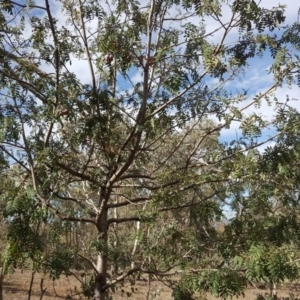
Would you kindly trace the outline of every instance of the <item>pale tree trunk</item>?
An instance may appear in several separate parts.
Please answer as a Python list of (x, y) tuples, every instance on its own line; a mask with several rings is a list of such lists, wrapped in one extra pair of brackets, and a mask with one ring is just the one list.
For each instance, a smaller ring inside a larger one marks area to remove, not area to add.
[(276, 283), (270, 283), (270, 295), (273, 300), (277, 300), (278, 299), (277, 294), (277, 287)]
[[(145, 300), (149, 300), (150, 296), (151, 284), (151, 276), (152, 275), (148, 274), (148, 286), (147, 291), (145, 296)], [(150, 266), (150, 261), (151, 261), (150, 257), (148, 257), (148, 262)], [(148, 237), (149, 235), (150, 230), (148, 228)]]
[[(133, 248), (132, 252), (132, 256), (133, 258), (137, 250), (139, 241), (138, 238), (139, 233), (140, 229), (140, 221), (137, 221), (136, 224), (136, 237), (135, 239)], [(135, 265), (134, 257), (131, 263), (131, 267), (132, 269), (136, 266)]]
[[(115, 224), (114, 222), (113, 227), (115, 238), (114, 245), (114, 249), (117, 249), (119, 245), (118, 232), (118, 227), (116, 222)], [(112, 262), (111, 267), (111, 271), (113, 275), (118, 275), (119, 271), (119, 267), (118, 260), (116, 259)], [(117, 208), (114, 208), (114, 218), (117, 219), (118, 217)], [(118, 203), (118, 200), (116, 199), (115, 203)]]
[[(136, 267), (135, 266), (134, 255), (135, 255), (138, 248), (139, 242), (140, 226), (141, 225), (140, 221), (137, 221), (136, 224), (136, 236), (133, 247), (132, 254), (133, 259), (131, 263), (131, 267), (132, 269)], [(143, 207), (143, 211), (145, 211), (147, 204), (147, 202)]]
[(107, 269), (107, 261), (108, 259), (107, 254), (99, 254), (97, 260), (97, 272), (95, 282), (95, 288), (94, 293), (95, 291), (94, 299), (97, 300), (105, 300), (105, 290), (104, 292), (103, 287), (106, 283)]
[[(107, 276), (108, 255), (107, 251), (102, 251), (102, 252), (98, 254), (97, 259), (96, 270), (96, 274), (94, 290), (94, 300), (105, 300), (105, 288)], [(104, 244), (107, 244), (108, 240), (108, 234), (107, 211), (104, 211), (99, 221), (98, 228), (99, 235), (101, 238)]]

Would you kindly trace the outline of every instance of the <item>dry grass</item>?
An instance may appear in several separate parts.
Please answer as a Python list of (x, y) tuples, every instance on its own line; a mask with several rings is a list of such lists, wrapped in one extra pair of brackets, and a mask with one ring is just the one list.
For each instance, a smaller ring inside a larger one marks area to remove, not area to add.
[[(85, 297), (80, 294), (80, 283), (73, 277), (62, 276), (59, 280), (54, 281), (50, 280), (48, 275), (40, 274), (35, 274), (33, 284), (31, 296), (31, 300), (37, 300), (41, 299), (42, 289), (46, 289), (46, 290), (41, 300), (68, 299), (85, 299)], [(28, 292), (30, 285), (32, 273), (25, 269), (22, 273), (21, 270), (16, 270), (16, 272), (5, 277), (3, 286), (4, 288), (4, 299), (13, 300), (28, 300)], [(125, 293), (131, 291), (131, 286), (126, 286), (123, 288), (124, 292), (120, 290), (116, 292), (113, 298), (115, 300), (137, 300), (144, 299), (148, 288), (147, 283), (142, 281), (137, 283), (136, 290), (134, 294), (129, 298)], [(150, 293), (155, 293), (159, 292), (159, 299), (171, 300), (171, 290), (169, 289), (161, 283), (156, 283), (156, 282), (151, 285)], [(43, 284), (41, 288), (41, 280), (43, 280)]]
[[(40, 300), (42, 295), (41, 284), (41, 280), (43, 280), (43, 284), (42, 288), (46, 290), (41, 300), (68, 299), (85, 299), (85, 297), (79, 295), (80, 291), (80, 286), (77, 280), (72, 277), (61, 276), (60, 280), (54, 281), (50, 280), (48, 275), (39, 274), (35, 274), (32, 291), (31, 300)], [(28, 291), (31, 279), (31, 272), (27, 270), (22, 271), (18, 269), (16, 272), (5, 277), (4, 284), (4, 299), (11, 300), (28, 300)], [(147, 292), (148, 288), (147, 282), (138, 281), (136, 286), (137, 290), (131, 297), (126, 296), (126, 292), (131, 290), (130, 286), (125, 286), (123, 294), (120, 289), (113, 296), (113, 300), (145, 300), (145, 296)], [(150, 290), (150, 294), (158, 293), (157, 299), (150, 297), (149, 299), (169, 300), (173, 299), (171, 296), (171, 290), (159, 282), (152, 282)], [(258, 293), (263, 293), (268, 291), (253, 289), (255, 288), (249, 288), (246, 292), (246, 297), (243, 299), (255, 300)], [(294, 293), (298, 298), (300, 295), (294, 288), (291, 290), (282, 289), (278, 291), (278, 297), (288, 297), (290, 292)], [(211, 300), (218, 299), (207, 294), (207, 300)]]

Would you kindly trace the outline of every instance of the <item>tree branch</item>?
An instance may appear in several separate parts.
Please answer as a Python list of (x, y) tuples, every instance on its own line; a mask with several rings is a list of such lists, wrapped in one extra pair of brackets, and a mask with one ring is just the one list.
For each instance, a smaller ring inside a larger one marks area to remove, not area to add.
[(92, 85), (94, 92), (96, 89), (96, 82), (94, 70), (93, 68), (91, 56), (88, 44), (88, 40), (87, 38), (85, 25), (83, 17), (82, 8), (82, 4), (81, 0), (79, 0), (80, 17), (83, 34), (83, 41), (85, 48), (86, 53), (90, 71), (92, 79)]
[(97, 184), (99, 184), (100, 183), (95, 180), (94, 180), (89, 176), (82, 173), (80, 173), (76, 171), (70, 167), (62, 163), (58, 162), (56, 162), (57, 165), (70, 174), (79, 178), (83, 180), (84, 180)]
[[(140, 202), (148, 201), (152, 199), (152, 197), (140, 197), (133, 199), (118, 203), (109, 204), (106, 206), (108, 209), (113, 208), (120, 207), (132, 204), (136, 204)], [(125, 197), (124, 195), (123, 197)]]
[(120, 224), (118, 223), (122, 223), (134, 221), (139, 221), (142, 219), (139, 217), (130, 217), (126, 218), (111, 218), (107, 220), (108, 224), (115, 223)]
[(47, 82), (54, 87), (55, 85), (55, 83), (52, 77), (47, 73), (38, 68), (35, 64), (30, 61), (29, 60), (29, 59), (17, 56), (6, 50), (2, 48), (0, 48), (0, 56), (7, 57), (22, 66), (22, 67), (31, 69), (33, 73), (34, 73), (45, 79), (47, 79)]
[[(6, 72), (1, 69), (0, 68), (0, 73), (1, 73), (5, 76), (15, 81), (26, 90), (27, 90), (30, 92), (43, 102), (43, 104), (47, 104), (48, 103), (48, 99), (31, 84), (22, 80), (18, 76), (14, 71), (10, 70), (9, 69), (9, 73)], [(1, 54), (1, 50), (0, 48), (0, 52)], [(11, 73), (13, 74), (10, 74)]]
[(141, 270), (140, 266), (135, 268), (131, 269), (127, 272), (113, 280), (108, 283), (104, 285), (103, 285), (102, 289), (103, 291), (107, 290), (107, 289), (121, 281), (122, 281), (131, 275)]

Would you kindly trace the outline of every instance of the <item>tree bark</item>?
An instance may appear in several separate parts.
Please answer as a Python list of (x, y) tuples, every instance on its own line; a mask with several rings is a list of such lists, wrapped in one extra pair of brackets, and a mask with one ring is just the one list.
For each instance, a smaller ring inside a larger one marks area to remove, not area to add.
[(107, 268), (107, 258), (108, 260), (107, 254), (103, 255), (101, 252), (98, 256), (97, 261), (97, 272), (95, 280), (95, 287), (94, 294), (95, 292), (94, 299), (97, 300), (105, 300), (105, 291), (102, 287), (106, 284)]
[(4, 275), (3, 270), (4, 269), (0, 268), (0, 300), (3, 300), (3, 283)]
[[(105, 300), (105, 289), (103, 288), (106, 284), (107, 276), (108, 254), (106, 249), (101, 249), (97, 257), (96, 273), (94, 291), (94, 299), (97, 300)], [(104, 211), (98, 224), (98, 228), (99, 236), (101, 239), (104, 245), (106, 245), (108, 241), (108, 233), (107, 235), (108, 228), (107, 215), (107, 211)]]
[[(113, 227), (115, 238), (114, 245), (114, 249), (116, 249), (121, 245), (119, 245), (118, 230), (118, 224), (114, 222)], [(119, 271), (119, 268), (118, 259), (114, 259), (114, 260), (111, 265), (111, 269), (112, 275), (118, 275)], [(117, 207), (116, 207), (113, 209), (114, 213), (114, 218), (117, 219), (118, 219)], [(116, 199), (115, 203), (118, 203), (118, 199)]]

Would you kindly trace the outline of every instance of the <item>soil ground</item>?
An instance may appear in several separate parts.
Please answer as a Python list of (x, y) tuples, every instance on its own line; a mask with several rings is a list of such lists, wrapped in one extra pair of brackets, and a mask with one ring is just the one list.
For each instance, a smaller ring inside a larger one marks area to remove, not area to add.
[[(34, 278), (32, 291), (30, 300), (41, 300), (67, 299), (71, 300), (86, 299), (84, 296), (80, 295), (80, 285), (74, 277), (69, 277), (63, 276), (58, 280), (54, 281), (50, 280), (48, 275), (39, 274), (35, 274)], [(28, 300), (28, 291), (31, 279), (31, 272), (27, 270), (16, 270), (15, 273), (7, 275), (4, 279), (3, 288), (3, 295), (5, 300)], [(113, 300), (144, 300), (148, 289), (147, 283), (142, 281), (136, 283), (137, 291), (130, 297), (126, 296), (126, 291), (130, 291), (130, 287), (124, 287), (125, 294), (120, 291), (116, 292), (113, 296)], [(150, 296), (149, 299), (164, 300), (169, 300), (173, 299), (171, 296), (171, 290), (160, 282), (151, 282)], [(295, 286), (291, 286), (290, 289), (278, 289), (278, 297), (285, 300), (294, 299), (300, 299), (300, 289), (298, 292)], [(264, 290), (252, 288), (248, 288), (244, 299), (254, 300), (258, 294), (263, 294), (269, 291), (268, 290)], [(205, 295), (208, 300), (218, 299), (209, 295)], [(42, 289), (46, 289), (42, 297), (41, 282), (42, 278)], [(290, 292), (294, 294), (295, 298), (290, 298), (289, 296)], [(157, 294), (157, 298), (151, 297), (156, 294)]]

